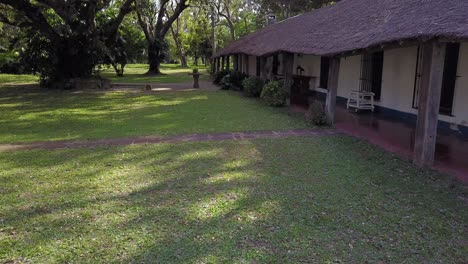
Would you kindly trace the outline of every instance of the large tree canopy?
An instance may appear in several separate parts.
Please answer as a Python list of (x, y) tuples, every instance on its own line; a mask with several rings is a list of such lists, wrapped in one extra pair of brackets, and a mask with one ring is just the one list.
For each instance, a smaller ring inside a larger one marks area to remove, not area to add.
[(32, 58), (36, 63), (41, 64), (38, 68), (43, 79), (48, 83), (58, 83), (63, 86), (64, 82), (73, 78), (82, 78), (90, 76), (95, 65), (104, 60), (103, 58), (108, 55), (118, 36), (118, 29), (125, 16), (133, 10), (134, 0), (5, 0), (0, 0), (1, 8), (0, 21), (27, 30), (30, 36), (29, 45), (32, 50), (30, 54), (34, 54), (34, 49), (38, 49), (37, 56)]
[[(268, 14), (276, 14), (279, 20), (314, 9), (339, 0), (0, 0), (0, 31), (9, 35), (0, 37), (0, 71), (11, 71), (21, 68), (18, 72), (26, 71), (40, 73), (44, 84), (53, 84), (59, 87), (66, 87), (70, 79), (91, 77), (96, 65), (105, 64), (112, 65), (118, 75), (123, 75), (125, 65), (129, 62), (148, 58), (149, 74), (160, 74), (160, 62), (166, 59), (173, 62), (176, 57), (186, 67), (188, 56), (196, 63), (201, 58), (203, 62), (216, 52), (217, 47), (222, 47), (242, 36), (266, 26), (266, 18)], [(190, 6), (189, 12), (183, 12)]]
[(149, 74), (160, 74), (160, 64), (163, 59), (164, 45), (165, 45), (164, 40), (172, 25), (184, 10), (189, 7), (189, 0), (137, 0), (137, 11), (139, 23), (146, 37), (148, 44), (148, 50)]
[(277, 15), (280, 20), (284, 19), (309, 11), (316, 9), (335, 2), (340, 0), (258, 0), (257, 3), (261, 6), (260, 10), (264, 15), (269, 13)]

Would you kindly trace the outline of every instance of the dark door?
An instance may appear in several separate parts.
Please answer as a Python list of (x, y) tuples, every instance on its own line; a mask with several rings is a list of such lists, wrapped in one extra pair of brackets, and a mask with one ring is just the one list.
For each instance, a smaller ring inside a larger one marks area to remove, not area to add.
[(256, 76), (259, 77), (260, 77), (261, 72), (260, 57), (257, 57), (256, 60)]
[(457, 74), (459, 55), (460, 43), (448, 43), (447, 45), (445, 59), (442, 87), (440, 106), (440, 113), (449, 115), (452, 114), (453, 103)]
[(372, 92), (376, 95), (374, 96), (375, 100), (380, 100), (381, 96), (382, 80), (383, 71), (384, 53), (383, 51), (380, 52), (376, 52), (372, 54), (371, 59), (372, 57), (372, 62), (371, 64), (373, 68), (372, 69), (372, 78), (371, 76), (372, 84)]
[(272, 72), (274, 76), (278, 75), (279, 61), (278, 54), (275, 54), (273, 57), (273, 59)]
[(328, 89), (328, 81), (329, 71), (330, 59), (327, 57), (321, 57), (320, 76), (320, 88)]

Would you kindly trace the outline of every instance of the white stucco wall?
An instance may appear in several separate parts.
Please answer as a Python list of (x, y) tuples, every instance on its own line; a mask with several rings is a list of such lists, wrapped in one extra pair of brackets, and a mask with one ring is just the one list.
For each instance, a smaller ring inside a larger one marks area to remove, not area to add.
[(359, 90), (360, 83), (359, 81), (360, 75), (361, 55), (356, 55), (358, 56), (353, 56), (341, 58), (340, 65), (340, 69), (338, 81), (338, 89), (337, 94), (338, 96), (348, 98), (350, 91), (355, 90)]
[(412, 107), (417, 57), (417, 46), (412, 47), (388, 50), (384, 52), (384, 57), (381, 98), (377, 104), (381, 106), (409, 113), (414, 111)]
[(458, 68), (458, 76), (460, 76), (457, 80), (455, 88), (455, 98), (453, 108), (453, 112), (454, 118), (451, 118), (456, 121), (456, 123), (461, 125), (468, 126), (468, 43), (462, 43), (460, 49), (460, 54)]
[(256, 76), (256, 56), (249, 56), (249, 60), (248, 75), (252, 76)]
[[(417, 46), (387, 50), (384, 53), (384, 61), (381, 100), (375, 104), (377, 105), (403, 112), (417, 114), (417, 110), (412, 108), (417, 55)], [(458, 68), (458, 78), (456, 83), (453, 110), (453, 116), (439, 115), (439, 119), (450, 123), (468, 126), (468, 43), (462, 43), (460, 49), (460, 54)], [(361, 55), (345, 57), (341, 59), (338, 87), (338, 96), (348, 98), (350, 90), (359, 90), (359, 81), (360, 75)]]
[(246, 70), (247, 66), (246, 68), (247, 63), (247, 59), (248, 57), (244, 55), (240, 55), (241, 59), (240, 68), (239, 68), (241, 72), (246, 73)]

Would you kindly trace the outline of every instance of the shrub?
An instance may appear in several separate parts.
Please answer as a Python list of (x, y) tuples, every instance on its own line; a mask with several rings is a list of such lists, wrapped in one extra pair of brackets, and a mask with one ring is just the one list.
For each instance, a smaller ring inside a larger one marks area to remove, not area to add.
[(222, 79), (227, 75), (229, 74), (229, 71), (223, 70), (224, 71), (220, 71), (214, 74), (214, 76), (213, 83), (217, 85), (220, 85), (222, 83)]
[(255, 97), (259, 97), (261, 94), (264, 84), (265, 84), (263, 80), (257, 77), (252, 76), (244, 80), (243, 79), (242, 85), (244, 89), (244, 92), (246, 96)]
[(237, 90), (235, 91), (243, 90), (243, 88), (242, 84), (243, 80), (247, 78), (247, 75), (238, 71), (233, 71), (223, 77), (221, 81), (222, 89), (225, 90)]
[(285, 89), (282, 81), (271, 81), (264, 86), (262, 91), (261, 93), (261, 97), (268, 105), (277, 107), (285, 105), (289, 95), (288, 96), (288, 91)]
[(306, 121), (309, 125), (316, 126), (323, 126), (328, 125), (328, 121), (325, 112), (324, 107), (322, 103), (314, 100), (311, 103), (306, 114)]
[(26, 72), (20, 60), (20, 57), (18, 53), (13, 52), (9, 52), (7, 53), (0, 53), (0, 72), (2, 73), (17, 74), (21, 74)]

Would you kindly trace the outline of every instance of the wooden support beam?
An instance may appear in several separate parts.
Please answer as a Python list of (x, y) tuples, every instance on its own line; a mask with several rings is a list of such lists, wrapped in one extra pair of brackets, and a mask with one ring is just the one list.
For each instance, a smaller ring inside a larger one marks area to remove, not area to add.
[(283, 53), (282, 60), (283, 69), (284, 81), (284, 87), (288, 92), (289, 96), (288, 101), (288, 105), (290, 105), (291, 89), (291, 88), (293, 84), (293, 76), (294, 68), (293, 70), (294, 64), (294, 54), (292, 53)]
[(330, 61), (328, 81), (328, 91), (327, 95), (326, 100), (325, 110), (328, 122), (332, 126), (335, 122), (336, 99), (338, 86), (338, 82), (340, 67), (340, 57), (331, 57)]
[(216, 73), (220, 72), (220, 57), (217, 57), (215, 62), (216, 64)]
[(439, 111), (442, 85), (445, 59), (446, 43), (434, 42), (423, 44), (422, 68), (421, 85), (419, 93), (419, 98), (418, 115), (416, 127), (414, 151), (413, 156), (413, 163), (418, 166), (423, 167), (429, 167), (433, 165), (434, 160), (436, 143)]
[(264, 56), (260, 57), (260, 78), (265, 81), (268, 79), (267, 65), (267, 57), (262, 57)]

